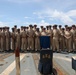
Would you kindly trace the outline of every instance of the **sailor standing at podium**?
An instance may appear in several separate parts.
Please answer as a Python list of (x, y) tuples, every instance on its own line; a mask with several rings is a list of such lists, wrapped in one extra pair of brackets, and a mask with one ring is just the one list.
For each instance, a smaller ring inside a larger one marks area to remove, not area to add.
[(47, 36), (46, 28), (43, 28), (41, 34), (41, 36)]
[(51, 29), (51, 25), (45, 27), (47, 27), (46, 33), (47, 31), (47, 36), (50, 36), (50, 47), (52, 50), (53, 46), (53, 39), (52, 38), (53, 34), (53, 30)]

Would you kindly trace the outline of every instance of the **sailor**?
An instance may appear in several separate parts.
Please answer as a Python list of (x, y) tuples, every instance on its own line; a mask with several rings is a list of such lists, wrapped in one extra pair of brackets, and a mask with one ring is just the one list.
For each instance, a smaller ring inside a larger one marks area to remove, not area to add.
[(72, 48), (73, 52), (76, 51), (76, 39), (75, 41), (76, 37), (76, 30), (75, 25), (72, 25), (72, 29), (70, 30), (72, 34)]
[(62, 28), (61, 30), (61, 34), (60, 35), (61, 39), (60, 41), (61, 43), (60, 42), (61, 50), (61, 51), (65, 51), (65, 42), (64, 31), (66, 29)]
[(11, 48), (9, 47), (11, 47), (10, 43), (11, 45), (11, 34), (9, 30), (9, 27), (6, 27), (5, 38), (6, 36), (6, 50), (7, 52), (10, 51)]
[(62, 31), (62, 27), (63, 26), (59, 25), (59, 30), (58, 28), (59, 32), (59, 48), (61, 52), (62, 44), (62, 36), (61, 35)]
[(14, 28), (12, 28), (11, 36), (11, 40), (12, 44), (11, 43), (12, 47), (11, 49), (14, 53), (16, 46), (16, 39), (15, 41), (16, 38)]
[(6, 47), (6, 43), (5, 34), (5, 27), (2, 28), (1, 37), (1, 51), (5, 51)]
[(39, 36), (40, 38), (40, 33), (39, 28), (37, 28), (35, 34), (35, 50), (40, 50), (40, 41)]
[(34, 50), (34, 38), (35, 34), (32, 28), (32, 25), (29, 25), (29, 29), (30, 28), (27, 33), (28, 37), (28, 50), (31, 50), (29, 49)]
[(36, 30), (37, 26), (36, 23), (33, 27), (34, 33)]
[(27, 36), (26, 27), (22, 27), (24, 28), (23, 32), (21, 32), (21, 49), (24, 53), (27, 49)]
[(64, 35), (65, 37), (66, 46), (67, 52), (71, 52), (71, 43), (72, 33), (70, 31), (69, 27), (67, 27)]
[(20, 33), (22, 33), (24, 31), (24, 27), (22, 26), (21, 25)]
[(0, 52), (1, 50), (1, 36), (2, 28), (0, 26)]
[(44, 27), (43, 26), (39, 27), (42, 29), (40, 31), (41, 33)]
[(19, 48), (17, 49), (21, 50), (21, 38), (20, 29), (17, 29), (16, 40), (16, 49)]
[(59, 38), (59, 32), (57, 28), (57, 25), (54, 25), (53, 28), (53, 51), (57, 50), (58, 53), (59, 51), (59, 40), (58, 42)]
[(17, 25), (14, 25), (14, 29), (16, 35), (17, 33)]
[(42, 28), (41, 35), (42, 36), (46, 36), (47, 35), (46, 28)]
[(49, 25), (48, 28), (47, 32), (47, 36), (50, 36), (50, 47), (52, 50), (53, 46), (53, 37), (52, 39), (53, 35), (53, 30), (51, 29), (51, 25)]

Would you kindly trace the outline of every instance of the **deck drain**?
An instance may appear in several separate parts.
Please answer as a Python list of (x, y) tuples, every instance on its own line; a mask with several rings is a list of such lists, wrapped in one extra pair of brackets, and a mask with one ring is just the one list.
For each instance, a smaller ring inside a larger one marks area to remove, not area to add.
[(29, 57), (27, 54), (27, 59)]
[(25, 61), (24, 59), (23, 64)]
[(0, 64), (0, 66), (3, 66), (5, 64)]
[(67, 56), (65, 57), (69, 58), (69, 56)]
[(7, 61), (6, 64), (8, 63)]

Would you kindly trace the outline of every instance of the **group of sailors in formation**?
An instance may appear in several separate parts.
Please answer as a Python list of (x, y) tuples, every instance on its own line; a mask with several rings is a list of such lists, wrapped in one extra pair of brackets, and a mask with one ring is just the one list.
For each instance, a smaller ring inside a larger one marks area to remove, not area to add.
[(37, 28), (37, 25), (29, 25), (28, 27), (24, 26), (21, 26), (20, 30), (18, 27), (17, 29), (17, 25), (13, 25), (15, 26), (13, 27), (11, 32), (10, 33), (9, 27), (0, 27), (0, 52), (6, 52), (11, 51), (15, 52), (13, 51), (18, 47), (20, 51), (23, 51), (24, 52), (28, 50), (28, 51), (31, 50), (38, 51), (36, 50), (41, 50), (40, 44), (40, 40), (39, 37), (42, 36), (50, 36), (50, 49), (52, 49), (54, 51), (59, 52), (63, 51), (70, 52), (76, 52), (76, 26), (74, 25), (73, 24), (70, 28), (68, 25), (65, 25), (65, 28), (62, 28), (62, 27), (60, 24), (58, 28), (57, 25), (52, 25), (54, 26), (49, 25), (45, 27), (43, 26), (42, 26), (39, 28)]

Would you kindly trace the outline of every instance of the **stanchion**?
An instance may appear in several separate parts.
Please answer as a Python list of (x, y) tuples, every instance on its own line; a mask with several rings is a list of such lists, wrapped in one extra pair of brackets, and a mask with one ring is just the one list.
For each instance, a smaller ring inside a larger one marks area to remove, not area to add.
[(15, 54), (16, 66), (16, 75), (20, 75), (20, 57), (19, 48), (17, 47), (16, 51), (15, 49)]

